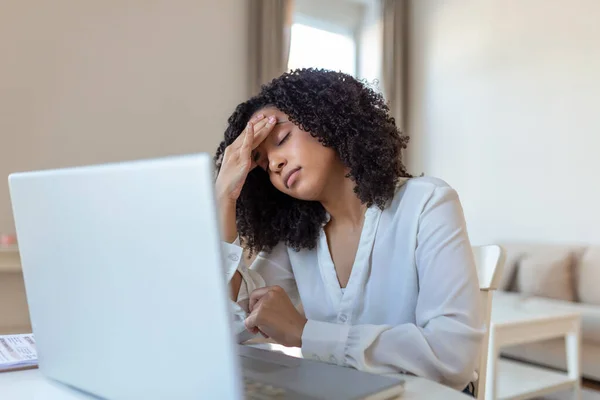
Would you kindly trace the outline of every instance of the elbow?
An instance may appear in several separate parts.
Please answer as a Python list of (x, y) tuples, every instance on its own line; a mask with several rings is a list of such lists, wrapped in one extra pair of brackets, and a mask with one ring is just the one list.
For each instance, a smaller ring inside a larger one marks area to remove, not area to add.
[(476, 378), (475, 372), (479, 361), (484, 335), (483, 329), (477, 328), (452, 321), (448, 324), (448, 320), (443, 329), (431, 329), (426, 335), (432, 354), (436, 361), (432, 366), (434, 367), (431, 378), (443, 384), (462, 391), (466, 386)]
[(476, 361), (468, 360), (461, 360), (459, 356), (457, 359), (453, 360), (453, 368), (445, 371), (442, 375), (441, 383), (458, 390), (462, 391), (469, 383), (473, 382), (475, 377)]
[(441, 369), (441, 383), (459, 390), (463, 390), (469, 383), (473, 382), (476, 377), (475, 372), (479, 363), (481, 348), (483, 341), (483, 334), (474, 334), (469, 340), (463, 341), (462, 345), (453, 346), (454, 349), (451, 354), (446, 354), (447, 361), (441, 363), (447, 367)]

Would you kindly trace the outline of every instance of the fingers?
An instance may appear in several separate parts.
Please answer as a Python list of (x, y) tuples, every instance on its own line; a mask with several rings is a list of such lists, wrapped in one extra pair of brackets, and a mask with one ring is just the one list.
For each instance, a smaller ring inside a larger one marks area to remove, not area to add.
[(265, 287), (254, 290), (251, 294), (249, 301), (249, 309), (250, 313), (245, 322), (245, 326), (248, 331), (255, 335), (259, 333), (266, 338), (270, 337), (260, 330), (258, 325), (259, 311), (259, 307), (261, 302), (265, 299), (265, 295), (269, 293), (270, 289), (269, 287)]
[[(257, 130), (261, 128), (267, 123), (268, 119), (265, 119), (265, 118), (264, 114), (260, 114), (256, 116), (249, 120), (249, 122), (252, 122)], [(246, 131), (247, 131), (247, 125), (246, 128), (242, 132), (231, 145), (235, 148), (237, 148), (242, 145)]]
[(261, 144), (268, 136), (273, 129), (276, 124), (276, 116), (270, 116), (266, 121), (260, 128), (256, 130), (253, 138), (252, 149), (253, 150)]
[(257, 334), (259, 330), (257, 326), (256, 320), (256, 316), (255, 314), (251, 314), (245, 319), (244, 324), (247, 330), (253, 334)]
[(243, 140), (242, 145), (240, 149), (240, 157), (242, 160), (246, 160), (250, 159), (252, 150), (252, 146), (254, 133), (254, 122), (248, 122), (246, 129), (242, 132)]
[(249, 311), (252, 313), (256, 305), (260, 300), (263, 296), (264, 296), (269, 292), (271, 288), (269, 287), (265, 287), (254, 290), (251, 294), (249, 301)]
[(247, 330), (252, 333), (256, 334), (260, 331), (259, 326), (258, 318), (259, 318), (258, 312), (251, 312), (249, 316), (245, 319), (244, 323)]
[(249, 315), (244, 322), (246, 329), (251, 333), (255, 335), (259, 333), (265, 338), (269, 338), (269, 335), (268, 335), (261, 330), (260, 329), (258, 325), (258, 310)]
[[(260, 145), (272, 130), (276, 123), (276, 117), (272, 116), (268, 118), (261, 114), (253, 118), (248, 122), (253, 124), (254, 132), (254, 140), (252, 149), (254, 149)], [(243, 132), (238, 136), (231, 146), (235, 148), (239, 148), (242, 144), (244, 139), (245, 134), (248, 129), (248, 124)]]
[(269, 335), (265, 333), (261, 330), (260, 324), (264, 323), (261, 311), (261, 304), (268, 300), (278, 293), (285, 293), (281, 287), (277, 286), (271, 286), (269, 287), (265, 287), (254, 290), (250, 295), (249, 304), (250, 315), (246, 318), (245, 323), (246, 329), (253, 334), (260, 333), (264, 338), (269, 338)]

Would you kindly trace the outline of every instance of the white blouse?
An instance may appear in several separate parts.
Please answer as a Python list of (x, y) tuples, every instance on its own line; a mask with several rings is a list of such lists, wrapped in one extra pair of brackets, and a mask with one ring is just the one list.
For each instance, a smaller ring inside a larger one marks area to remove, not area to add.
[(232, 244), (224, 243), (226, 276), (229, 281), (237, 269), (243, 278), (238, 300), (234, 307), (238, 341), (250, 338), (243, 325), (247, 310), (249, 293), (262, 286), (280, 285), (296, 305), (302, 304), (307, 321), (302, 336), (302, 354), (307, 358), (381, 374), (412, 373), (461, 390), (477, 377), (475, 371), (484, 330), (477, 275), (462, 208), (456, 191), (439, 179), (424, 177), (410, 179), (398, 189), (392, 201), (382, 212), (376, 205), (367, 209), (357, 252), (347, 287), (340, 288), (324, 230), (320, 234), (316, 248), (297, 252), (281, 244), (268, 253), (260, 253), (248, 269), (241, 261), (242, 250), (237, 241)]

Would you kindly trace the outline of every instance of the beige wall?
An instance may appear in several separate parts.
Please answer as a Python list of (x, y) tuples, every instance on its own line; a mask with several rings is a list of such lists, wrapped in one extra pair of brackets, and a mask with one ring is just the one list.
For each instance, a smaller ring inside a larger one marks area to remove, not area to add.
[(600, 2), (596, 0), (446, 0), (412, 0), (411, 7), (409, 126), (412, 136), (410, 165), (413, 172), (441, 176), (458, 189), (464, 205), (473, 242), (478, 243), (509, 239), (516, 240), (587, 242), (600, 243), (600, 24)]
[(3, 0), (0, 13), (0, 144), (0, 232), (14, 230), (6, 181), (7, 174), (17, 171), (206, 151), (213, 152), (221, 138), (228, 116), (238, 102), (244, 100), (246, 87), (246, 2), (237, 0), (113, 0), (87, 2), (74, 0), (38, 1)]

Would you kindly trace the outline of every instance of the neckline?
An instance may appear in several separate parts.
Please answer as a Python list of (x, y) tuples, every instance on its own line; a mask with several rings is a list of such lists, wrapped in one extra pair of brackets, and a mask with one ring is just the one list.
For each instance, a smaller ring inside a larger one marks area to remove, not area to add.
[(336, 270), (329, 247), (324, 227), (322, 228), (319, 240), (319, 264), (321, 268), (322, 277), (330, 289), (336, 293), (335, 299), (339, 302), (345, 293), (352, 291), (354, 287), (358, 284), (359, 276), (365, 268), (365, 263), (369, 260), (375, 236), (375, 232), (377, 227), (381, 211), (377, 206), (373, 205), (365, 210), (365, 214), (358, 245), (348, 281), (344, 288), (341, 287), (338, 279)]

